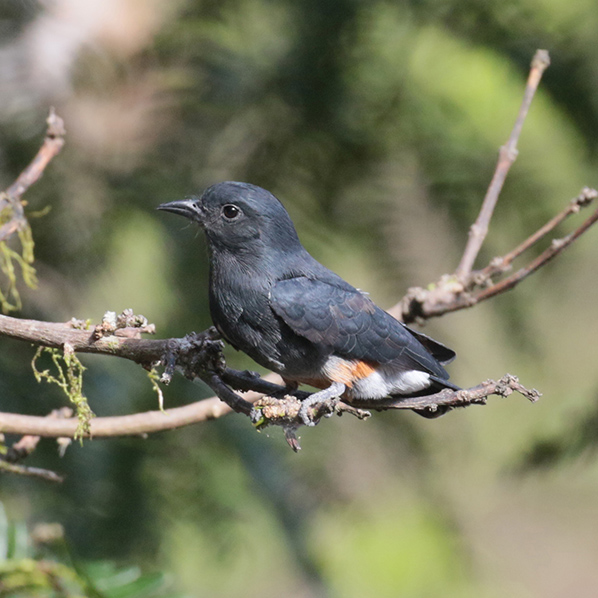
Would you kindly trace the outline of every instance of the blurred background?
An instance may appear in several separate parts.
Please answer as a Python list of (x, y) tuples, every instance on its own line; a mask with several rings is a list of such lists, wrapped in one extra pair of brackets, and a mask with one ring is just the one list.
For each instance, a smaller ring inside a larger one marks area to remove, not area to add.
[[(593, 0), (426, 1), (286, 0), (4, 0), (0, 5), (0, 188), (6, 188), (40, 148), (49, 106), (54, 106), (68, 128), (65, 149), (26, 196), (29, 213), (51, 208), (45, 216), (30, 219), (36, 244), (37, 291), (22, 289), (23, 310), (15, 315), (53, 321), (87, 317), (98, 323), (104, 311), (131, 308), (156, 324), (159, 337), (179, 336), (208, 327), (206, 250), (202, 236), (180, 219), (154, 211), (157, 204), (191, 195), (220, 180), (243, 180), (268, 188), (285, 203), (309, 252), (388, 308), (411, 286), (428, 284), (455, 268), (495, 166), (498, 148), (508, 137), (519, 106), (531, 58), (537, 48), (549, 49), (552, 59), (523, 130), (519, 156), (504, 189), (478, 265), (509, 250), (560, 210), (586, 185), (598, 186), (598, 4)], [(241, 415), (143, 439), (101, 440), (72, 445), (60, 459), (55, 441), (45, 440), (27, 463), (60, 471), (68, 476), (62, 486), (6, 475), (0, 476), (0, 572), (24, 557), (55, 559), (92, 579), (85, 595), (224, 597), (531, 597), (595, 596), (598, 583), (598, 470), (594, 450), (598, 437), (598, 330), (597, 229), (514, 291), (476, 307), (429, 322), (424, 331), (455, 349), (459, 358), (449, 367), (453, 381), (465, 387), (510, 372), (545, 394), (536, 406), (515, 395), (429, 421), (410, 413), (378, 413), (365, 422), (339, 417), (302, 433), (303, 451), (293, 455), (278, 429), (258, 434)], [(85, 393), (98, 416), (156, 409), (157, 399), (144, 372), (132, 364), (85, 355)], [(3, 411), (44, 414), (65, 403), (58, 389), (35, 383), (30, 367), (32, 347), (0, 338), (0, 406)], [(168, 408), (209, 395), (204, 386), (177, 378), (165, 392)], [(51, 549), (37, 548), (30, 534), (41, 522), (64, 525), (65, 542)], [(229, 364), (238, 368), (257, 368), (247, 358), (230, 350)], [(557, 230), (560, 237), (582, 222), (580, 216)], [(143, 579), (128, 592), (113, 589)]]

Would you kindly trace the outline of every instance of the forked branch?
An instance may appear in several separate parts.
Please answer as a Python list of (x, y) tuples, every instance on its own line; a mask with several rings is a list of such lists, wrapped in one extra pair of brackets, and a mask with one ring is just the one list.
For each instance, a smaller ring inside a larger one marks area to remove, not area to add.
[(570, 216), (591, 205), (598, 196), (598, 191), (585, 187), (578, 196), (569, 202), (562, 212), (552, 219), (518, 246), (504, 256), (495, 258), (485, 268), (471, 273), (467, 286), (460, 282), (455, 275), (445, 275), (434, 285), (426, 289), (419, 287), (410, 288), (407, 293), (389, 312), (396, 317), (407, 324), (416, 321), (422, 321), (448, 313), (471, 307), (483, 301), (512, 289), (565, 250), (598, 221), (598, 209), (593, 213), (580, 225), (569, 234), (559, 239), (553, 239), (547, 249), (534, 259), (526, 266), (502, 280), (494, 280), (510, 270), (515, 259), (547, 236), (561, 223)]
[(524, 122), (544, 71), (550, 64), (549, 53), (545, 50), (538, 50), (533, 58), (522, 103), (514, 127), (506, 144), (500, 148), (497, 166), (483, 202), (479, 215), (475, 222), (471, 227), (469, 239), (460, 262), (455, 272), (457, 279), (466, 285), (474, 263), (489, 229), (489, 224), (505, 180), (508, 173), (518, 154), (517, 145)]

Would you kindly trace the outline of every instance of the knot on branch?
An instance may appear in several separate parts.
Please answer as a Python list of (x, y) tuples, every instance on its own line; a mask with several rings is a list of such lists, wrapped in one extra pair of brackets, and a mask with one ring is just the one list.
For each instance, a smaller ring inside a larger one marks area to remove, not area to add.
[(63, 119), (56, 114), (55, 109), (51, 106), (48, 117), (46, 120), (47, 128), (46, 134), (46, 138), (51, 139), (62, 139), (66, 135), (66, 131)]
[[(154, 324), (150, 324), (147, 319), (142, 315), (135, 315), (132, 309), (128, 308), (118, 315), (112, 311), (107, 311), (103, 316), (101, 324), (95, 326), (93, 333), (93, 338), (97, 340), (105, 336), (117, 336), (129, 338), (140, 338), (142, 333), (154, 334), (156, 330)], [(88, 329), (88, 324), (80, 320), (73, 319), (70, 324), (75, 328), (79, 328)]]
[(190, 333), (182, 339), (170, 339), (167, 344), (167, 349), (162, 361), (165, 368), (160, 380), (163, 384), (169, 384), (176, 369), (180, 370), (185, 377), (192, 380), (197, 377), (204, 379), (207, 374), (222, 375), (226, 369), (226, 364), (222, 352), (224, 345), (216, 328), (212, 327), (200, 333)]
[(598, 196), (598, 191), (592, 188), (584, 187), (578, 196), (571, 201), (573, 206), (572, 211), (577, 212), (582, 208), (587, 206), (595, 200)]
[(476, 297), (469, 293), (469, 287), (462, 282), (456, 275), (442, 275), (437, 283), (429, 285), (426, 289), (419, 287), (413, 287), (408, 290), (405, 296), (398, 305), (390, 311), (406, 324), (414, 322), (422, 324), (429, 318), (434, 315), (443, 313), (448, 310), (453, 310), (458, 303), (460, 309), (474, 305), (477, 301)]

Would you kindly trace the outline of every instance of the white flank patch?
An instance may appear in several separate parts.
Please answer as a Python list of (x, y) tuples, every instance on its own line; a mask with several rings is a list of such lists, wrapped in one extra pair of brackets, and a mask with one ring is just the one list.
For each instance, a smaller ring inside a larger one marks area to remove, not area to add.
[(403, 372), (389, 372), (381, 368), (380, 370), (363, 379), (359, 380), (355, 382), (351, 393), (352, 397), (366, 399), (380, 399), (395, 395), (406, 395), (420, 391), (430, 386), (430, 378), (428, 373), (415, 370)]

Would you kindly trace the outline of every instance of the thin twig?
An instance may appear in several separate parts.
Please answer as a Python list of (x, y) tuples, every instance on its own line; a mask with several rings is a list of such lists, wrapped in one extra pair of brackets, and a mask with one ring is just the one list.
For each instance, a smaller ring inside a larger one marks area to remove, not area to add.
[(417, 287), (409, 289), (404, 298), (389, 310), (392, 315), (407, 324), (416, 321), (421, 321), (471, 307), (481, 302), (511, 289), (562, 252), (598, 221), (597, 212), (590, 216), (576, 229), (564, 238), (554, 239), (549, 247), (529, 264), (501, 281), (492, 283), (491, 277), (504, 272), (510, 265), (514, 259), (549, 233), (568, 216), (575, 213), (598, 197), (598, 191), (585, 187), (581, 194), (570, 202), (563, 211), (505, 256), (493, 259), (489, 266), (472, 274), (469, 289), (464, 290), (462, 285), (451, 276), (445, 276), (435, 285), (428, 289)]
[(10, 219), (0, 226), (0, 241), (4, 241), (23, 226), (26, 222), (21, 197), (42, 175), (45, 169), (50, 162), (61, 150), (64, 144), (65, 129), (63, 121), (52, 108), (46, 122), (48, 126), (43, 144), (33, 160), (23, 171), (12, 185), (8, 188), (4, 194), (0, 194), (0, 214), (8, 207), (12, 212)]
[(49, 481), (59, 483), (64, 481), (63, 477), (50, 470), (13, 464), (5, 461), (0, 461), (0, 472), (17, 474), (23, 476), (40, 478)]
[(445, 389), (434, 395), (389, 401), (378, 407), (372, 402), (364, 403), (355, 403), (360, 407), (376, 410), (401, 409), (414, 409), (429, 408), (435, 406), (445, 406), (462, 407), (474, 404), (486, 404), (486, 399), (492, 395), (506, 397), (515, 392), (519, 393), (533, 403), (541, 397), (541, 393), (535, 389), (528, 389), (522, 385), (517, 377), (507, 373), (499, 381), (488, 380), (474, 387), (457, 391), (449, 389)]
[(35, 451), (39, 442), (40, 438), (39, 436), (29, 435), (24, 435), (21, 439), (8, 448), (6, 454), (2, 456), (2, 460), (11, 463), (17, 463), (27, 457)]
[(199, 376), (216, 394), (224, 402), (234, 411), (249, 416), (251, 413), (252, 407), (252, 403), (244, 399), (235, 393), (230, 387), (225, 384), (220, 376), (215, 372), (209, 372)]
[(549, 53), (545, 50), (538, 50), (533, 58), (522, 103), (514, 126), (507, 143), (500, 148), (499, 156), (495, 172), (488, 189), (479, 214), (474, 224), (470, 228), (469, 239), (458, 267), (455, 272), (456, 278), (465, 284), (468, 280), (476, 258), (486, 236), (491, 218), (500, 193), (507, 175), (517, 156), (517, 143), (527, 114), (543, 73), (550, 63)]
[(598, 196), (598, 191), (589, 187), (585, 187), (577, 197), (571, 200), (562, 212), (558, 214), (542, 227), (509, 253), (501, 257), (494, 258), (488, 266), (480, 270), (473, 273), (472, 278), (476, 284), (481, 285), (494, 276), (505, 272), (510, 268), (513, 261), (551, 232), (568, 217), (579, 212), (583, 208), (589, 206)]
[(513, 288), (528, 276), (546, 264), (568, 247), (594, 224), (598, 221), (598, 209), (583, 224), (574, 231), (562, 239), (555, 239), (547, 249), (529, 264), (512, 275), (493, 285), (486, 289), (482, 290), (475, 295), (476, 302), (483, 301)]

